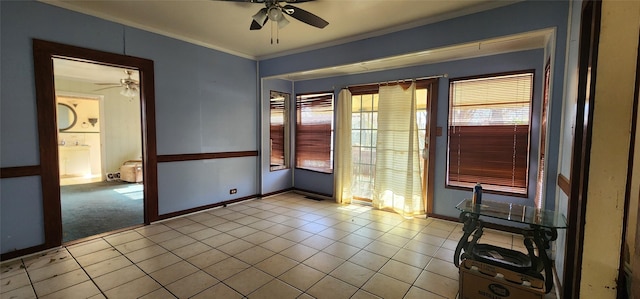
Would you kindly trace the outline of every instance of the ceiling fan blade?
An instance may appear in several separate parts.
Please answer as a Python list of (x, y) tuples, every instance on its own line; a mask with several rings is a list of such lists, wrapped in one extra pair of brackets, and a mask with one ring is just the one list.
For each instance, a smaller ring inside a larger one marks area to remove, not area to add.
[(98, 91), (114, 88), (118, 88), (122, 86), (118, 85), (116, 86), (111, 86), (98, 89), (97, 89), (93, 91)]
[(322, 28), (326, 27), (329, 23), (323, 19), (305, 10), (295, 7), (291, 5), (286, 5), (283, 7), (283, 11), (290, 15), (294, 18), (298, 20), (308, 24), (315, 27)]
[(121, 86), (121, 84), (119, 83), (93, 83), (96, 85), (110, 85), (117, 86)]

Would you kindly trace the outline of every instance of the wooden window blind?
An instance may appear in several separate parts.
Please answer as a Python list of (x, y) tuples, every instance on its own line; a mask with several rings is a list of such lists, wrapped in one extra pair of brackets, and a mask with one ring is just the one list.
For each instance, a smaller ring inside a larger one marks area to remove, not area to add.
[(471, 187), (478, 182), (482, 184), (484, 189), (512, 194), (527, 195), (530, 133), (530, 115), (532, 96), (533, 72), (505, 75), (494, 75), (480, 78), (452, 80), (450, 84), (449, 135), (447, 185), (457, 187)]
[(296, 114), (297, 118), (295, 140), (296, 169), (298, 168), (326, 173), (333, 173), (333, 93), (322, 93), (318, 94), (297, 95), (296, 100)]

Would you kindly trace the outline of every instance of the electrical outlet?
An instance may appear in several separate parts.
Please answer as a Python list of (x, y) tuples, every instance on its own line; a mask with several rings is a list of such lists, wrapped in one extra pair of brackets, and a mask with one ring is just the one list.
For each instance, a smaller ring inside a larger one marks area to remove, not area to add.
[(235, 189), (230, 189), (229, 194), (236, 194), (237, 193), (237, 189), (233, 188)]

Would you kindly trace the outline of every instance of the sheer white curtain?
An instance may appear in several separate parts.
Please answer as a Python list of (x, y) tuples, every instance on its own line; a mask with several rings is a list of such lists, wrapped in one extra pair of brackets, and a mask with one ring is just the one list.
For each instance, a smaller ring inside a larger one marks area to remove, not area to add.
[(351, 122), (352, 116), (352, 104), (351, 93), (347, 88), (340, 91), (338, 98), (336, 125), (336, 141), (334, 153), (334, 195), (337, 203), (350, 204), (352, 200), (352, 194), (351, 190), (352, 184), (351, 179), (353, 174), (352, 157), (351, 130), (352, 126)]
[(415, 82), (410, 87), (406, 88), (399, 84), (391, 86), (380, 86), (379, 91), (378, 116), (378, 128), (376, 148), (376, 174), (373, 201), (374, 207), (382, 209), (391, 209), (405, 216), (411, 216), (424, 213), (424, 205), (422, 197), (421, 180), (421, 166), (419, 154), (418, 134), (416, 117)]

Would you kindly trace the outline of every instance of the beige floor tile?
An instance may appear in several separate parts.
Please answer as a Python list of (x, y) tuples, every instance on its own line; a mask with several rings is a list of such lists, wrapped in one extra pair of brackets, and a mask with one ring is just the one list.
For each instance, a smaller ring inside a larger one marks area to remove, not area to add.
[(4, 288), (0, 296), (2, 298), (19, 298), (23, 299), (30, 298), (37, 298), (33, 288), (31, 285), (27, 285), (19, 288), (4, 292)]
[(206, 268), (202, 269), (219, 280), (224, 280), (250, 267), (250, 265), (232, 257), (230, 257)]
[(83, 270), (79, 269), (73, 271), (62, 274), (49, 279), (34, 283), (33, 286), (38, 297), (41, 297), (80, 283), (90, 280)]
[(257, 245), (261, 244), (276, 237), (275, 235), (262, 231), (258, 231), (254, 233), (253, 233), (242, 238), (242, 239), (251, 243)]
[(344, 262), (345, 260), (329, 254), (325, 253), (321, 251), (312, 256), (303, 262), (305, 264), (313, 268), (328, 274)]
[(317, 234), (318, 235), (331, 239), (335, 241), (339, 240), (350, 234), (350, 232), (338, 229), (331, 227), (330, 227)]
[(418, 268), (423, 269), (431, 261), (432, 257), (410, 250), (402, 248), (391, 259), (402, 262)]
[(459, 279), (459, 269), (454, 265), (452, 261), (445, 261), (438, 259), (432, 259), (425, 269), (426, 270), (446, 277), (457, 280)]
[(150, 276), (154, 279), (159, 283), (163, 285), (167, 285), (198, 271), (199, 269), (184, 260), (179, 262), (151, 273)]
[(247, 226), (242, 226), (240, 227), (229, 231), (226, 233), (235, 237), (240, 238), (247, 236), (256, 232), (258, 232), (258, 230)]
[(374, 271), (378, 271), (389, 259), (389, 258), (379, 255), (363, 250), (362, 250), (349, 259), (349, 261)]
[(192, 233), (205, 229), (210, 228), (200, 223), (193, 223), (191, 224), (180, 227), (174, 229), (177, 231), (178, 231), (183, 234), (188, 234)]
[(129, 230), (131, 231), (127, 231), (108, 236), (104, 237), (105, 242), (106, 241), (113, 246), (114, 246), (126, 243), (137, 240), (145, 237), (133, 230)]
[(276, 223), (263, 219), (261, 219), (257, 221), (246, 225), (248, 226), (258, 230), (266, 230), (271, 227), (275, 225)]
[(292, 268), (298, 264), (298, 262), (287, 257), (277, 254), (266, 259), (255, 265), (255, 267), (273, 276), (278, 276)]
[(160, 233), (149, 236), (146, 237), (156, 243), (161, 243), (182, 236), (182, 234), (172, 229), (168, 230)]
[(160, 288), (156, 290), (141, 297), (138, 298), (141, 299), (173, 299), (178, 298), (172, 294), (167, 290), (164, 288)]
[(357, 287), (360, 287), (366, 283), (376, 272), (348, 261), (339, 266), (335, 270), (330, 273), (330, 275)]
[(144, 272), (134, 265), (132, 265), (127, 267), (108, 273), (99, 277), (94, 278), (93, 280), (100, 289), (104, 291), (114, 288), (133, 280), (146, 275)]
[(353, 234), (348, 235), (341, 239), (339, 241), (355, 247), (362, 248), (366, 247), (368, 245), (372, 242), (373, 242), (373, 239), (368, 238), (355, 234), (351, 233)]
[(447, 239), (445, 238), (435, 236), (423, 233), (420, 233), (414, 237), (413, 240), (439, 247), (442, 246)]
[(171, 230), (171, 228), (161, 223), (156, 223), (150, 225), (141, 227), (134, 229), (137, 232), (146, 237), (147, 237), (161, 233), (166, 231)]
[(268, 249), (274, 252), (280, 252), (296, 244), (295, 242), (279, 237), (277, 237), (272, 239), (261, 244), (260, 245), (260, 246)]
[[(265, 230), (266, 232), (279, 236), (295, 229), (294, 227), (289, 226), (278, 223), (274, 225)], [(270, 221), (276, 222), (273, 218), (269, 218)]]
[(438, 249), (438, 250), (434, 256), (434, 257), (444, 261), (452, 262), (454, 259), (455, 250), (450, 250), (442, 247)]
[(148, 274), (159, 270), (181, 261), (182, 260), (171, 252), (166, 252), (166, 253), (158, 255), (149, 259), (143, 261), (135, 264)]
[(191, 257), (210, 250), (212, 249), (211, 247), (203, 243), (199, 242), (195, 242), (188, 245), (179, 248), (171, 251), (174, 253), (174, 254), (184, 259), (187, 259)]
[(405, 245), (404, 248), (410, 250), (429, 256), (433, 257), (436, 253), (439, 248), (439, 247), (427, 244), (417, 241), (412, 240)]
[(89, 254), (102, 250), (111, 248), (113, 246), (106, 241), (102, 239), (92, 240), (93, 241), (84, 242), (74, 245), (67, 247), (67, 250), (76, 258)]
[(191, 257), (187, 259), (188, 262), (201, 269), (203, 269), (221, 261), (230, 257), (229, 255), (216, 249), (212, 249), (208, 250), (197, 255)]
[(230, 255), (235, 255), (240, 253), (254, 246), (252, 243), (245, 241), (241, 239), (237, 239), (221, 246), (215, 248), (226, 253)]
[(241, 224), (229, 221), (216, 225), (216, 226), (212, 228), (216, 228), (215, 229), (226, 233), (232, 230), (242, 227), (244, 225), (241, 225)]
[(167, 250), (158, 245), (154, 245), (147, 247), (128, 253), (124, 255), (132, 261), (132, 262), (137, 263), (156, 257), (160, 255), (168, 253)]
[(144, 248), (151, 246), (155, 244), (154, 242), (148, 239), (144, 238), (140, 238), (140, 239), (125, 243), (114, 246), (120, 253), (124, 254), (128, 253)]
[(427, 227), (420, 232), (423, 233), (439, 237), (447, 239), (452, 232), (453, 231), (447, 230), (443, 230), (438, 228), (434, 228), (434, 227), (429, 226)]
[(281, 299), (296, 298), (303, 293), (299, 290), (277, 279), (272, 280), (255, 291), (248, 296), (249, 299), (267, 299), (276, 298)]
[(279, 236), (294, 242), (300, 242), (314, 235), (312, 233), (297, 229), (295, 229)]
[(189, 236), (199, 241), (207, 239), (220, 234), (222, 233), (212, 228), (207, 227), (207, 228), (194, 232), (187, 234)]
[(346, 243), (339, 242), (335, 242), (322, 250), (322, 251), (338, 257), (346, 260), (350, 258), (355, 254), (361, 250), (360, 248), (346, 244)]
[(234, 255), (237, 258), (251, 265), (254, 265), (275, 254), (275, 252), (269, 250), (258, 246), (254, 246), (238, 254)]
[(352, 233), (361, 228), (362, 228), (362, 226), (349, 222), (345, 222), (343, 221), (331, 227)]
[(366, 291), (362, 289), (360, 289), (350, 298), (353, 299), (376, 299), (383, 298), (378, 296), (377, 296)]
[(21, 288), (25, 286), (31, 286), (31, 281), (25, 270), (18, 272), (14, 271), (12, 276), (3, 277), (0, 281), (0, 293), (4, 293), (15, 290)]
[(363, 249), (371, 252), (390, 258), (394, 256), (401, 248), (390, 244), (379, 241), (373, 241)]
[(326, 298), (330, 299), (349, 298), (359, 289), (351, 285), (335, 278), (331, 276), (326, 276), (322, 279), (308, 290), (307, 289), (307, 293), (318, 299)]
[(455, 250), (459, 241), (458, 239), (455, 240), (447, 239), (442, 246), (444, 248), (451, 250)]
[(194, 296), (193, 299), (208, 299), (213, 298), (238, 299), (243, 298), (243, 296), (231, 288), (226, 285), (222, 283), (219, 283), (214, 286), (210, 287)]
[(166, 249), (170, 251), (186, 246), (193, 243), (197, 242), (196, 240), (190, 237), (185, 235), (182, 235), (160, 243), (157, 244), (159, 245)]
[(458, 291), (459, 284), (457, 280), (452, 279), (427, 271), (423, 271), (414, 284), (414, 286), (418, 287), (446, 298), (455, 298)]
[(167, 226), (171, 228), (175, 229), (196, 223), (196, 222), (192, 220), (187, 217), (177, 217), (179, 218), (175, 218), (164, 221), (162, 223)]
[(301, 262), (305, 260), (318, 252), (318, 250), (312, 248), (301, 244), (296, 244), (280, 252), (280, 254), (295, 260)]
[(300, 244), (302, 244), (318, 250), (321, 250), (334, 243), (336, 241), (319, 235), (314, 235), (300, 242)]
[(386, 233), (384, 232), (367, 227), (363, 227), (353, 232), (355, 234), (372, 239), (376, 239), (380, 237)]
[(414, 286), (413, 285), (405, 296), (404, 299), (444, 299), (445, 297), (440, 296), (436, 294), (419, 288)]
[(101, 293), (97, 286), (91, 281), (85, 281), (85, 282), (78, 284), (72, 286), (53, 293), (40, 298), (45, 299), (75, 299), (73, 298), (82, 299), (87, 298), (92, 296), (101, 294)]
[(421, 274), (422, 270), (421, 268), (414, 267), (410, 265), (400, 262), (394, 260), (390, 260), (380, 269), (379, 273), (384, 274), (395, 279), (402, 281), (409, 284), (413, 284), (417, 277)]
[(131, 261), (124, 256), (119, 256), (114, 258), (85, 267), (84, 269), (90, 277), (94, 278), (123, 268), (132, 265)]
[(8, 261), (0, 264), (0, 279), (2, 279), (15, 275), (22, 274), (26, 273), (24, 264), (23, 263), (21, 259), (17, 259), (15, 260)]
[(79, 264), (84, 267), (116, 257), (122, 254), (114, 248), (107, 248), (93, 253), (78, 257), (76, 259)]
[(237, 238), (232, 236), (225, 233), (221, 233), (212, 237), (201, 240), (201, 242), (202, 242), (214, 248), (217, 248), (230, 242), (237, 240)]
[(48, 266), (52, 264), (62, 262), (73, 258), (71, 254), (65, 248), (61, 248), (52, 250), (36, 255), (28, 257), (22, 260), (28, 272), (41, 267)]
[(76, 261), (72, 259), (66, 259), (65, 261), (52, 264), (48, 266), (32, 270), (30, 269), (27, 271), (32, 282), (37, 282), (42, 281), (46, 279), (52, 278), (65, 273), (80, 269), (80, 265)]
[(398, 247), (404, 247), (407, 243), (411, 241), (411, 238), (408, 238), (394, 234), (391, 233), (387, 233), (377, 239), (379, 241)]
[(179, 298), (187, 298), (192, 296), (208, 288), (213, 285), (217, 284), (220, 281), (203, 271), (198, 271), (165, 286), (173, 294)]
[(361, 288), (375, 295), (379, 296), (383, 298), (402, 298), (407, 292), (411, 286), (411, 284), (390, 277), (383, 274), (377, 273)]
[(286, 283), (295, 287), (301, 290), (306, 290), (317, 282), (325, 276), (325, 274), (321, 272), (303, 264), (299, 264), (278, 277), (278, 278)]
[(240, 272), (233, 276), (224, 280), (224, 283), (240, 293), (244, 295), (248, 295), (265, 284), (273, 279), (274, 277), (255, 268), (251, 267)]
[(162, 288), (158, 283), (148, 276), (143, 276), (127, 283), (106, 291), (105, 294), (108, 298), (124, 298), (122, 299), (131, 298), (138, 298), (155, 291), (156, 290)]
[(246, 216), (241, 217), (243, 218), (235, 219), (234, 222), (239, 223), (244, 225), (248, 225), (255, 222), (259, 221), (263, 220), (262, 219), (249, 215), (243, 212), (243, 214), (248, 215)]

